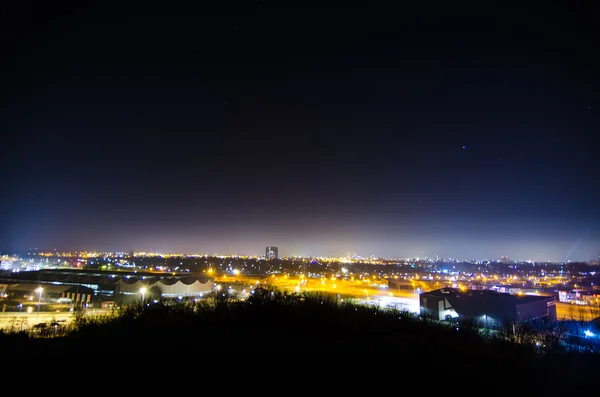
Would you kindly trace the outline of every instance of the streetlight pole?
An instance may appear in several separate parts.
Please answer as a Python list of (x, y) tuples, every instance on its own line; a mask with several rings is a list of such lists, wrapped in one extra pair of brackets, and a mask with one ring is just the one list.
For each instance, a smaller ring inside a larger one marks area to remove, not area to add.
[(77, 279), (76, 295), (75, 298), (75, 309), (77, 309), (77, 303), (79, 299), (79, 285), (80, 277), (78, 274)]
[(39, 322), (40, 310), (41, 300), (41, 296), (43, 289), (42, 287), (39, 287), (35, 290), (39, 293), (38, 302), (38, 310), (37, 319)]
[(146, 289), (147, 288), (143, 287), (138, 291), (140, 291), (142, 298), (141, 297), (142, 305), (143, 306), (145, 301), (145, 297)]

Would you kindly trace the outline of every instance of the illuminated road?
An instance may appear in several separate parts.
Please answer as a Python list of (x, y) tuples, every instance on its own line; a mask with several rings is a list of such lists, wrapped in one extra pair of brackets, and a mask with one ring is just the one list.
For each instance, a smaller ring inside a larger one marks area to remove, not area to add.
[(50, 322), (54, 320), (63, 320), (66, 322), (70, 322), (72, 317), (72, 312), (39, 312), (39, 317), (37, 312), (28, 313), (26, 312), (2, 312), (0, 315), (0, 328), (5, 328), (10, 326), (11, 322), (13, 322), (17, 328), (21, 328), (21, 322), (22, 324), (22, 329), (26, 329), (38, 323), (46, 322)]
[[(66, 323), (69, 323), (72, 319), (72, 312), (46, 312), (42, 311), (39, 313), (34, 311), (30, 313), (26, 312), (0, 312), (0, 328), (5, 328), (10, 326), (12, 321), (18, 329), (19, 328), (26, 329), (38, 323), (46, 323), (55, 320), (62, 320)], [(90, 309), (85, 313), (89, 316), (109, 314), (109, 311), (105, 309)]]
[(330, 279), (303, 279), (298, 277), (274, 276), (262, 281), (283, 290), (294, 292), (321, 292), (331, 294), (339, 294), (341, 298), (351, 298), (360, 300), (363, 303), (374, 303), (379, 302), (381, 306), (395, 306), (399, 309), (417, 313), (419, 310), (418, 295), (419, 289), (407, 290), (390, 289), (384, 286), (377, 285), (377, 281), (350, 280)]

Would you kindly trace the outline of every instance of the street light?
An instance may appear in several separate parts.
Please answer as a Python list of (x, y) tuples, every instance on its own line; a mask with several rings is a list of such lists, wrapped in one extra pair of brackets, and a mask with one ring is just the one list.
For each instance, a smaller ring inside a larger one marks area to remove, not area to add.
[(139, 292), (141, 293), (142, 297), (142, 305), (144, 302), (145, 294), (147, 290), (145, 287), (141, 287), (143, 288), (140, 288)]
[(35, 291), (39, 293), (38, 302), (38, 312), (37, 319), (39, 320), (40, 311), (41, 297), (43, 289), (42, 287), (38, 287)]

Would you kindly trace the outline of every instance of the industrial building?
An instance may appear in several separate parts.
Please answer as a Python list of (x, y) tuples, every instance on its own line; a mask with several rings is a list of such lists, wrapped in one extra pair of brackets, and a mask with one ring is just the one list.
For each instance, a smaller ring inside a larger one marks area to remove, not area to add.
[(16, 297), (20, 294), (32, 296), (36, 294), (36, 289), (42, 287), (42, 302), (46, 298), (65, 298), (74, 302), (81, 301), (88, 303), (107, 301), (121, 303), (126, 303), (136, 296), (140, 296), (140, 289), (146, 288), (148, 298), (169, 297), (187, 297), (198, 296), (213, 289), (213, 278), (201, 275), (180, 274), (151, 272), (131, 272), (117, 271), (113, 272), (90, 270), (59, 269), (0, 274), (0, 292), (11, 293)]
[(49, 303), (54, 302), (58, 302), (89, 303), (92, 299), (94, 295), (93, 289), (82, 285), (56, 284), (20, 283), (13, 284), (2, 284), (7, 298), (13, 299), (37, 301)]
[(540, 319), (556, 320), (555, 296), (514, 295), (488, 290), (468, 290), (464, 291), (454, 288), (443, 288), (420, 294), (420, 315), (428, 316), (441, 321), (448, 321), (460, 319), (469, 319), (478, 321), (484, 328), (495, 328), (514, 321), (523, 322)]
[(212, 291), (213, 287), (212, 279), (205, 277), (187, 277), (178, 279), (170, 279), (148, 278), (142, 280), (138, 278), (120, 279), (117, 283), (116, 294), (123, 294), (127, 295), (136, 294), (143, 288), (147, 290), (149, 294), (153, 291), (155, 295), (166, 298), (171, 297), (198, 297), (204, 294)]

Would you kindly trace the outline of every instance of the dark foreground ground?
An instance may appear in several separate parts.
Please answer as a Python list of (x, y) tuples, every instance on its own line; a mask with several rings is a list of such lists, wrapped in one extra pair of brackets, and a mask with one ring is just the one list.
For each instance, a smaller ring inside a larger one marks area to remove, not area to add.
[(210, 307), (164, 306), (131, 309), (111, 321), (83, 322), (78, 330), (62, 338), (31, 338), (24, 335), (2, 335), (0, 344), (4, 368), (10, 368), (8, 380), (32, 390), (39, 387), (53, 395), (60, 390), (94, 395), (164, 393), (172, 394), (279, 395), (376, 395), (380, 394), (435, 395), (562, 395), (566, 393), (600, 394), (600, 359), (597, 355), (559, 352), (541, 355), (530, 348), (497, 340), (484, 340), (469, 330), (453, 330), (419, 320), (409, 315), (347, 305), (341, 308), (329, 300), (312, 297), (305, 299), (257, 299), (243, 303), (218, 302)]

